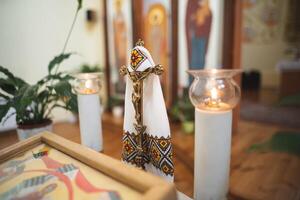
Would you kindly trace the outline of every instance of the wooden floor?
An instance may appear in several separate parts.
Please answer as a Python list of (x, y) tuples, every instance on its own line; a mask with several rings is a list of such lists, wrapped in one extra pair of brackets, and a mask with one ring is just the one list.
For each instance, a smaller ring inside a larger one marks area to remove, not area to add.
[[(230, 195), (229, 199), (253, 199), (258, 200), (262, 199), (271, 200), (300, 199), (300, 159), (299, 157), (283, 153), (247, 153), (246, 150), (251, 144), (260, 142), (267, 139), (278, 130), (282, 130), (282, 127), (251, 122), (240, 121), (238, 132), (234, 134), (232, 144), (231, 177), (230, 178)], [(172, 124), (172, 141), (174, 149), (175, 175), (175, 182), (177, 189), (191, 197), (193, 196), (193, 157), (194, 139), (193, 135), (186, 135), (181, 132), (180, 125)], [(104, 114), (103, 119), (104, 153), (115, 158), (120, 159), (121, 152), (122, 120), (114, 118), (109, 114)], [(78, 124), (60, 123), (54, 125), (53, 132), (75, 142), (80, 143), (79, 127)], [(4, 148), (17, 142), (17, 136), (15, 130), (10, 132), (0, 133), (0, 149)], [(284, 130), (290, 130), (285, 128)]]

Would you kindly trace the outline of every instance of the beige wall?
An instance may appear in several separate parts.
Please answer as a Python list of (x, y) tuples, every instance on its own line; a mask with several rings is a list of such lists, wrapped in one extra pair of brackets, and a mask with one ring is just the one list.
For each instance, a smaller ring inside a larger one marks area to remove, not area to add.
[[(64, 42), (71, 24), (77, 5), (77, 0), (0, 0), (0, 65), (6, 67), (16, 75), (21, 77), (30, 83), (34, 83), (41, 78), (46, 75), (48, 62), (62, 50)], [(61, 70), (76, 70), (81, 63), (98, 64), (103, 67), (105, 63), (104, 49), (103, 6), (103, 0), (83, 0), (83, 9), (81, 10), (66, 52), (76, 52), (79, 54), (72, 57), (61, 65)], [(98, 20), (93, 26), (89, 26), (86, 22), (86, 9), (92, 9), (97, 12)], [(70, 115), (63, 110), (56, 110), (53, 114), (55, 121), (67, 120)]]
[(278, 87), (280, 83), (279, 78), (279, 74), (275, 67), (278, 61), (284, 58), (283, 50), (288, 46), (282, 41), (277, 42), (272, 44), (265, 45), (247, 44), (242, 44), (242, 68), (245, 70), (255, 69), (260, 71), (262, 76), (262, 87), (273, 88)]
[[(283, 38), (285, 19), (286, 19), (287, 5), (288, 1), (280, 1), (281, 4), (279, 24), (279, 27), (276, 34), (278, 34), (274, 40), (267, 42), (260, 42), (242, 43), (242, 67), (244, 70), (255, 69), (259, 70), (262, 74), (262, 87), (278, 87), (280, 83), (279, 80), (279, 74), (276, 70), (276, 64), (281, 60), (285, 59), (285, 55), (284, 52), (288, 46), (286, 42), (285, 42)], [(254, 10), (253, 15), (257, 14)]]

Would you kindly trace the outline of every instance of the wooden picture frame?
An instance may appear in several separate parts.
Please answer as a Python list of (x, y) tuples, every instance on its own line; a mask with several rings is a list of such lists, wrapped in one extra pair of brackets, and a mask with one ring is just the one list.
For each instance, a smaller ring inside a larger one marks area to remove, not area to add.
[[(161, 84), (163, 91), (164, 98), (166, 105), (167, 109), (171, 109), (172, 105), (175, 103), (177, 96), (177, 92), (178, 80), (177, 76), (178, 72), (177, 63), (177, 20), (178, 4), (178, 0), (166, 0), (162, 1), (152, 0), (144, 0), (140, 1), (132, 1), (133, 19), (133, 37), (134, 41), (138, 41), (139, 38), (143, 39), (145, 43), (145, 47), (149, 50), (156, 64), (162, 64), (164, 68), (164, 72), (161, 78)], [(166, 33), (160, 43), (156, 35), (152, 37), (156, 42), (151, 42), (149, 35), (151, 35), (150, 27), (147, 26), (149, 19), (147, 21), (147, 17), (150, 12), (156, 13), (160, 10), (164, 10), (166, 15), (164, 15), (166, 20), (164, 24), (166, 25), (164, 31), (160, 30), (159, 28), (155, 30), (153, 30), (152, 34), (155, 35), (154, 33)], [(157, 49), (163, 49), (165, 45), (166, 51), (159, 52), (159, 55), (165, 54), (161, 57), (162, 61), (158, 61), (155, 55), (158, 53), (152, 50)], [(156, 45), (161, 47), (159, 48), (152, 48)]]
[(70, 141), (50, 132), (44, 132), (40, 134), (23, 141), (19, 142), (0, 151), (0, 165), (9, 160), (25, 153), (41, 144), (45, 144), (58, 151), (84, 164), (102, 174), (140, 193), (142, 197), (141, 199), (148, 200), (171, 200), (176, 199), (176, 190), (174, 184), (167, 182), (160, 178), (128, 165), (110, 157), (92, 150), (79, 144)]

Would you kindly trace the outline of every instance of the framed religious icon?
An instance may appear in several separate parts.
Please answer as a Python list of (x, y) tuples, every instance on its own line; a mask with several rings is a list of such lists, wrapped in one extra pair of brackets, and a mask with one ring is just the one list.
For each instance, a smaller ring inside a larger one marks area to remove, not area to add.
[[(172, 62), (172, 31), (171, 0), (144, 0), (139, 2), (141, 9), (141, 14), (143, 22), (140, 28), (142, 37), (145, 42), (145, 46), (151, 54), (153, 58), (154, 62), (162, 65), (164, 69), (164, 73), (160, 78), (162, 86), (164, 97), (167, 107), (170, 107), (171, 103), (172, 93), (172, 69), (173, 71)], [(137, 1), (133, 3), (138, 3)]]
[[(189, 69), (196, 70), (207, 68), (222, 68), (222, 49), (223, 45), (222, 41), (223, 35), (223, 22), (224, 4), (217, 0), (182, 0), (178, 1), (179, 10), (178, 11), (178, 75), (178, 82), (179, 90), (183, 91), (183, 89), (188, 87), (194, 79), (185, 72)], [(182, 92), (178, 93), (182, 95)]]
[(0, 151), (0, 200), (11, 199), (86, 199), (117, 200), (121, 199), (125, 200), (144, 199), (150, 200), (155, 199), (163, 200), (176, 199), (176, 191), (174, 185), (143, 171), (124, 164), (119, 161), (75, 143), (49, 132), (45, 132), (38, 135), (27, 139)]
[(106, 35), (107, 45), (108, 63), (107, 61), (108, 66), (107, 70), (109, 70), (107, 80), (109, 80), (109, 89), (108, 93), (112, 96), (119, 96), (123, 97), (125, 92), (125, 82), (124, 78), (119, 75), (119, 70), (122, 65), (128, 65), (128, 52), (130, 52), (133, 43), (132, 40), (132, 0), (105, 0), (106, 12)]

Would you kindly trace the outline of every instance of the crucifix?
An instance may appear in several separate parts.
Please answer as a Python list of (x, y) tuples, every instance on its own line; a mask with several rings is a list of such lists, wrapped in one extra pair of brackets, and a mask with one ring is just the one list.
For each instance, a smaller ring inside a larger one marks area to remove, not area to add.
[[(131, 63), (130, 63), (132, 71), (125, 66), (120, 67), (120, 74), (123, 76), (128, 75), (131, 80), (133, 84), (132, 101), (134, 107), (135, 113), (135, 120), (134, 127), (136, 132), (135, 133), (138, 142), (137, 147), (137, 155), (134, 161), (136, 165), (140, 168), (145, 169), (143, 156), (144, 158), (143, 141), (143, 136), (145, 131), (147, 127), (143, 123), (143, 81), (151, 74), (161, 75), (163, 73), (163, 69), (162, 65), (157, 65), (148, 68), (143, 71), (138, 71), (139, 62), (143, 62), (142, 58), (136, 50), (131, 51)], [(136, 45), (139, 46), (143, 46), (144, 42), (140, 38)]]

